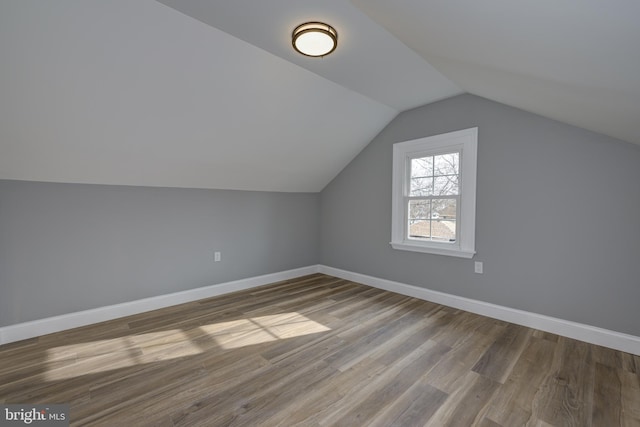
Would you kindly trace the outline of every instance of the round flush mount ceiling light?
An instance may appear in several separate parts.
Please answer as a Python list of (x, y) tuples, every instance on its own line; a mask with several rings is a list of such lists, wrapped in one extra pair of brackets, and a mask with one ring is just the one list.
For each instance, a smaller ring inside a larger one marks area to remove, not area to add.
[(292, 37), (292, 45), (295, 50), (304, 55), (312, 57), (322, 57), (328, 55), (336, 49), (338, 36), (336, 30), (328, 24), (317, 22), (308, 22), (298, 26), (293, 30)]

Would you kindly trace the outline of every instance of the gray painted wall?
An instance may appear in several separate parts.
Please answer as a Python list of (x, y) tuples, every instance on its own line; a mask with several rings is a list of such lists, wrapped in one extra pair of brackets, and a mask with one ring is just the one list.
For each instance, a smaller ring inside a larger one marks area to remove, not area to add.
[[(640, 336), (640, 317), (637, 306), (640, 299), (640, 147), (569, 126), (474, 96), (463, 95), (399, 114), (320, 194), (279, 193), (43, 183), (0, 180), (0, 326), (1, 326), (320, 263), (330, 266)], [(393, 143), (475, 126), (479, 127), (476, 257), (471, 260), (393, 250), (389, 245), (391, 225), (391, 159)], [(473, 261), (484, 261), (484, 275), (473, 274)], [(213, 250), (222, 251), (222, 262), (212, 262)]]
[[(321, 193), (321, 261), (326, 265), (488, 302), (632, 334), (640, 334), (640, 146), (629, 144), (470, 95), (462, 95), (402, 113), (383, 130)], [(477, 254), (473, 260), (393, 250), (389, 244), (391, 233), (391, 175), (393, 143), (467, 128), (479, 126), (476, 243)], [(484, 261), (484, 275), (473, 274), (473, 262)]]
[[(44, 183), (0, 180), (0, 326), (7, 325), (219, 283), (316, 264), (319, 260), (319, 193), (280, 193)], [(213, 263), (213, 250), (222, 251), (222, 262)]]

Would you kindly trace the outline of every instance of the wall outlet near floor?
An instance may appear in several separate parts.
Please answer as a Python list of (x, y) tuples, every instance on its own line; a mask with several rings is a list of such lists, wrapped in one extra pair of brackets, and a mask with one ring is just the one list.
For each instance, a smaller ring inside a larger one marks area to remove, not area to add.
[(476, 261), (474, 265), (474, 272), (479, 274), (483, 274), (483, 262)]
[(214, 254), (214, 262), (218, 262), (221, 261), (221, 252), (217, 251), (215, 251)]

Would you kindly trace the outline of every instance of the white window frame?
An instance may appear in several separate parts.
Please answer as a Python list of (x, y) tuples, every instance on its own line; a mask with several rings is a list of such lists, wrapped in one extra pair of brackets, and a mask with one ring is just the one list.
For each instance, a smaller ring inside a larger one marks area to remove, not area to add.
[[(464, 258), (472, 258), (476, 252), (475, 247), (477, 150), (477, 149), (478, 127), (393, 144), (392, 201), (392, 239), (390, 243), (394, 249), (459, 257)], [(461, 154), (459, 159), (460, 169), (460, 196), (458, 209), (456, 242), (450, 242), (425, 241), (408, 238), (408, 201), (411, 159), (445, 153), (457, 151)]]

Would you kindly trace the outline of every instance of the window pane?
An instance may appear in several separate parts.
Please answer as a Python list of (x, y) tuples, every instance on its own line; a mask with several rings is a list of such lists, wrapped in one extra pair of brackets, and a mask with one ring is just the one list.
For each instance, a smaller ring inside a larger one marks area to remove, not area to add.
[(431, 214), (431, 202), (427, 200), (411, 200), (409, 203), (409, 225), (408, 223), (409, 238), (430, 238), (431, 233), (429, 217)]
[(454, 152), (456, 153), (452, 153), (434, 156), (435, 176), (448, 175), (459, 175), (459, 152)]
[(450, 175), (448, 176), (439, 176), (434, 178), (434, 182), (433, 195), (439, 196), (454, 195), (459, 195), (459, 175)]
[(456, 241), (456, 231), (457, 201), (454, 199), (434, 199), (432, 202), (432, 209), (431, 213), (432, 221), (431, 226), (432, 240), (451, 242)]
[(433, 156), (430, 157), (411, 159), (411, 172), (409, 196), (415, 197), (424, 196), (429, 196), (433, 195)]
[(456, 221), (449, 221), (433, 220), (431, 223), (431, 230), (432, 234), (431, 239), (435, 241), (450, 242), (455, 242), (456, 238)]
[(432, 177), (423, 177), (419, 178), (412, 178), (410, 183), (411, 187), (409, 196), (416, 197), (425, 196), (429, 196), (433, 195), (433, 188), (434, 182)]
[(412, 220), (425, 219), (429, 219), (431, 212), (431, 202), (428, 200), (410, 200), (409, 203), (409, 219)]
[(411, 177), (422, 177), (433, 176), (433, 155), (428, 157), (420, 158), (416, 158), (411, 160)]
[(456, 207), (457, 203), (456, 199), (433, 199), (432, 201), (433, 207), (432, 218), (436, 219), (445, 220), (450, 219), (455, 220), (456, 218), (457, 211)]

